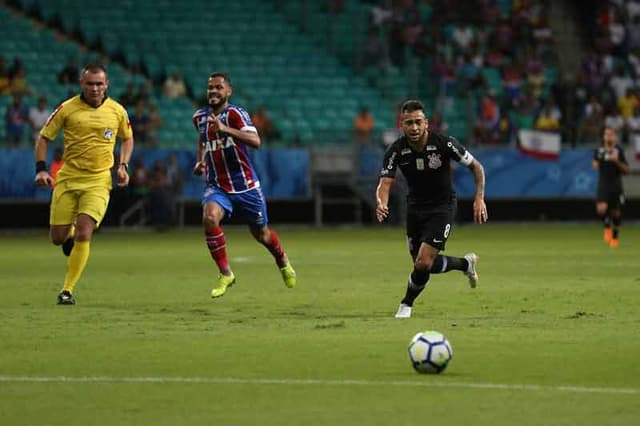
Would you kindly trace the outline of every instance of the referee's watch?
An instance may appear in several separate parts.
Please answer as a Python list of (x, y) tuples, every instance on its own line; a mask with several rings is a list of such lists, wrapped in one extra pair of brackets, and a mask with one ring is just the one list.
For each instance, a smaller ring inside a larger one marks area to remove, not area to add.
[(124, 162), (122, 162), (118, 164), (118, 167), (124, 167), (127, 172), (129, 168), (128, 163)]

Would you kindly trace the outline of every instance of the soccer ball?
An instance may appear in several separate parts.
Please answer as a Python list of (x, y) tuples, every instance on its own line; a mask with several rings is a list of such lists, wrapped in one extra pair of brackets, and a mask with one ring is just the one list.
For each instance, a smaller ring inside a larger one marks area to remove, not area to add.
[(452, 358), (453, 352), (451, 345), (444, 335), (435, 331), (424, 331), (416, 334), (411, 340), (408, 346), (409, 357), (413, 367), (418, 373), (427, 374), (438, 374), (445, 370)]

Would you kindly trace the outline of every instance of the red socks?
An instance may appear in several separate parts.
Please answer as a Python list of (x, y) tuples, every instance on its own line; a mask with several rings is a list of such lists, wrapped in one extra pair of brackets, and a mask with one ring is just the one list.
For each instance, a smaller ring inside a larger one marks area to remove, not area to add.
[(221, 273), (226, 274), (230, 272), (229, 264), (226, 251), (226, 239), (223, 231), (221, 227), (217, 227), (209, 231), (205, 230), (206, 243), (212, 258), (217, 265)]
[(264, 245), (268, 249), (275, 259), (277, 264), (280, 268), (286, 266), (286, 256), (281, 246), (279, 238), (277, 234), (274, 230), (271, 229), (270, 242)]

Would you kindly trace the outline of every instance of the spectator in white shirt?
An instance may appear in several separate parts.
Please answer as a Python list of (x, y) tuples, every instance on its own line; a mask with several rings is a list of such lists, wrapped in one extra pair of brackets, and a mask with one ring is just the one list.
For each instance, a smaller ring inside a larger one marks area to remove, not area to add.
[(28, 118), (32, 131), (33, 138), (34, 142), (37, 138), (41, 129), (47, 121), (52, 111), (47, 107), (47, 101), (46, 97), (42, 96), (38, 100), (37, 106), (30, 108)]

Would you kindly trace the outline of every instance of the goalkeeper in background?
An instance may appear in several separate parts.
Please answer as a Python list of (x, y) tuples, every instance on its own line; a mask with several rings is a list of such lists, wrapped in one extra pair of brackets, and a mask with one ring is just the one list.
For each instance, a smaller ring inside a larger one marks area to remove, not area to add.
[[(134, 143), (133, 134), (125, 108), (106, 94), (109, 83), (106, 70), (102, 65), (90, 64), (81, 71), (80, 78), (81, 94), (68, 99), (55, 109), (40, 132), (35, 144), (36, 175), (35, 185), (54, 188), (50, 206), (50, 237), (53, 245), (62, 245), (63, 252), (68, 258), (65, 279), (57, 300), (60, 305), (75, 305), (73, 290), (83, 271), (89, 258), (92, 235), (103, 219), (107, 209), (112, 185), (111, 169), (114, 165), (114, 149), (117, 136), (121, 139), (119, 159), (116, 167), (118, 187), (125, 187), (129, 184), (128, 164), (132, 154)], [(64, 164), (57, 174), (55, 181), (47, 170), (46, 157), (49, 142), (55, 139), (60, 130), (64, 130)]]

